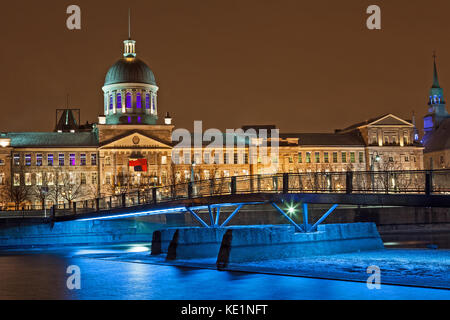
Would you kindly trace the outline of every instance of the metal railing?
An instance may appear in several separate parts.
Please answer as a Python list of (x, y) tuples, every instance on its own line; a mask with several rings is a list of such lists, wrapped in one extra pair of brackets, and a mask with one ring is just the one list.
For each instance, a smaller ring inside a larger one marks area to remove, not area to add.
[(450, 194), (450, 170), (415, 170), (413, 171), (361, 171), (289, 173), (225, 177), (151, 188), (93, 199), (73, 202), (68, 204), (53, 207), (52, 214), (59, 216), (88, 213), (147, 204), (158, 204), (178, 200), (227, 195), (259, 193), (331, 193), (354, 194)]

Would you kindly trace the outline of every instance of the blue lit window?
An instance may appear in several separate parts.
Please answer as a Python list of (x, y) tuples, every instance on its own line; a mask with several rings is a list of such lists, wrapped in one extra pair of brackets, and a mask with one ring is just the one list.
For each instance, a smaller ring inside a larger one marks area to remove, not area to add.
[(69, 157), (69, 161), (71, 166), (75, 166), (76, 164), (75, 154), (70, 154)]
[(141, 124), (141, 117), (139, 115), (137, 119), (139, 124), (140, 122)]
[(141, 94), (139, 93), (137, 93), (136, 98), (136, 108), (140, 109), (141, 107)]
[(53, 166), (53, 154), (48, 154), (47, 157), (47, 165), (49, 166)]
[(128, 123), (131, 123), (131, 116), (128, 116)]
[(126, 95), (126, 108), (132, 108), (132, 98), (131, 93), (128, 92)]
[(110, 95), (109, 108), (111, 111), (113, 108), (113, 95)]
[(119, 92), (117, 95), (117, 104), (116, 108), (119, 109), (122, 107), (122, 102), (121, 95)]
[(148, 94), (146, 94), (146, 99), (145, 103), (146, 105), (146, 109), (150, 109), (150, 95)]
[(155, 111), (156, 107), (155, 98), (155, 96), (152, 96), (152, 111)]

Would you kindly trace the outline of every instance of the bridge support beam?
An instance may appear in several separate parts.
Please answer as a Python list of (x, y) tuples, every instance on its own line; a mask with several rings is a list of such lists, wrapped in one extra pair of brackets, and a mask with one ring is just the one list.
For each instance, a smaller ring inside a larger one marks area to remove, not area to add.
[(303, 227), (305, 231), (306, 232), (307, 232), (309, 228), (308, 219), (308, 205), (307, 203), (303, 203)]
[(317, 221), (311, 228), (310, 227), (308, 231), (315, 231), (317, 230), (317, 226), (325, 220), (335, 209), (338, 205), (339, 204), (335, 204)]
[(219, 223), (220, 213), (220, 207), (217, 207), (216, 210), (215, 225), (215, 227), (218, 227)]
[(220, 224), (220, 227), (224, 227), (232, 218), (241, 208), (244, 205), (242, 204), (238, 205), (237, 207), (230, 215), (222, 224), (221, 226)]
[(203, 221), (191, 208), (187, 207), (186, 206), (186, 210), (190, 212), (197, 221), (199, 222), (205, 227), (209, 228), (210, 226)]
[(271, 202), (271, 205), (279, 212), (292, 224), (293, 224), (296, 230), (296, 231), (301, 232), (305, 232), (306, 230), (307, 229), (303, 230), (303, 228), (297, 224), (277, 205), (273, 202)]

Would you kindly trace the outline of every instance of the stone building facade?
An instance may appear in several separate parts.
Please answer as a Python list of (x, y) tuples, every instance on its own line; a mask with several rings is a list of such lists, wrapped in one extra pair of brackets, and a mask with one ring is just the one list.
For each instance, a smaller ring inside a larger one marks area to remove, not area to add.
[[(251, 145), (262, 141), (249, 139), (229, 149), (226, 145), (210, 150), (207, 144), (178, 148), (171, 137), (175, 128), (169, 115), (165, 116), (162, 122), (158, 122), (157, 99), (158, 87), (153, 73), (145, 63), (136, 57), (134, 40), (125, 40), (123, 57), (108, 70), (103, 88), (104, 99), (103, 114), (99, 116), (97, 123), (80, 126), (70, 109), (64, 110), (59, 119), (54, 132), (6, 132), (0, 134), (0, 185), (2, 189), (0, 203), (4, 207), (12, 204), (35, 206), (67, 203), (140, 189), (183, 182), (232, 176), (270, 174), (288, 172), (292, 173), (345, 171), (412, 170), (423, 169), (423, 148), (417, 139), (415, 124), (389, 113), (330, 133), (281, 133), (277, 136), (269, 136), (265, 142), (276, 139), (277, 152), (272, 154), (272, 148), (265, 155), (250, 153)], [(275, 129), (274, 126), (242, 127), (244, 131), (250, 129)], [(243, 138), (238, 134), (232, 134), (232, 140)]]

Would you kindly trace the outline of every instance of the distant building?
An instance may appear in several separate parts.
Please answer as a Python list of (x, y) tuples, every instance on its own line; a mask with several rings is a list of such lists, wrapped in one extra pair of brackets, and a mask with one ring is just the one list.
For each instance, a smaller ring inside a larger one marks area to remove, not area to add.
[[(153, 73), (145, 63), (136, 57), (135, 40), (124, 40), (124, 55), (107, 72), (103, 89), (104, 99), (103, 114), (99, 116), (98, 123), (80, 125), (76, 109), (63, 109), (59, 111), (54, 132), (12, 132), (0, 134), (0, 185), (3, 189), (1, 202), (3, 206), (11, 202), (22, 205), (61, 204), (158, 186), (196, 180), (242, 175), (254, 175), (287, 172), (298, 173), (358, 170), (414, 170), (423, 168), (423, 148), (415, 137), (416, 128), (413, 123), (391, 114), (380, 116), (332, 133), (281, 133), (278, 138), (279, 153), (268, 157), (249, 153), (249, 147), (254, 142), (248, 139), (230, 150), (225, 145), (218, 149), (209, 150), (206, 144), (185, 148), (174, 152), (172, 117), (167, 113), (162, 123), (158, 122), (157, 99), (158, 87)], [(274, 129), (274, 126), (247, 126), (242, 129)], [(240, 139), (239, 135), (234, 134), (231, 139)]]
[(424, 164), (427, 169), (435, 169), (450, 168), (450, 116), (447, 111), (443, 91), (439, 84), (436, 63), (434, 58), (434, 67), (433, 84), (430, 90), (428, 102), (428, 112), (424, 118), (424, 135), (422, 141), (425, 147), (424, 152)]

